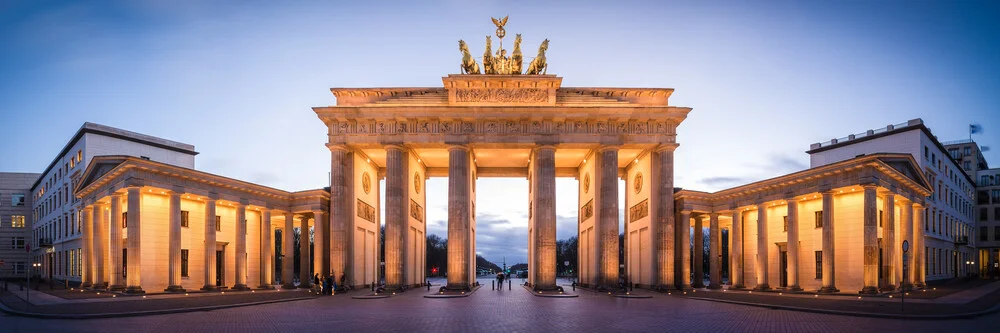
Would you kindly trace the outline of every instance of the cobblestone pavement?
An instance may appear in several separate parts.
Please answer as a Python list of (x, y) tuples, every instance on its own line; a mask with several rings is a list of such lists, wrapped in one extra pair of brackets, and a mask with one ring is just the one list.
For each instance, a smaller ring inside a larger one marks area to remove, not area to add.
[(110, 331), (133, 332), (224, 332), (401, 331), (472, 332), (476, 331), (537, 332), (611, 331), (618, 332), (879, 332), (987, 332), (995, 329), (994, 323), (1000, 322), (1000, 313), (969, 320), (938, 321), (895, 320), (839, 316), (759, 308), (658, 295), (649, 299), (625, 299), (584, 292), (577, 298), (553, 298), (535, 297), (523, 288), (499, 291), (491, 290), (488, 285), (466, 298), (440, 299), (424, 299), (425, 290), (413, 290), (391, 298), (362, 300), (339, 296), (318, 298), (310, 300), (208, 311), (153, 316), (83, 320), (46, 320), (7, 316), (0, 317), (0, 326), (4, 332), (91, 332)]

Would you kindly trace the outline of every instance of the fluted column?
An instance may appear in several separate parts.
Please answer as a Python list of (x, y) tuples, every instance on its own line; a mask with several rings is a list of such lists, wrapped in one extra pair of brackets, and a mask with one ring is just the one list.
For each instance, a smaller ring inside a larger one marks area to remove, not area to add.
[(291, 211), (284, 213), (284, 228), (282, 231), (282, 288), (288, 289), (292, 289), (296, 288), (294, 281), (294, 215)]
[(273, 272), (273, 246), (272, 237), (273, 233), (271, 225), (271, 215), (272, 211), (268, 208), (261, 209), (260, 240), (260, 261), (259, 266), (260, 284), (257, 288), (264, 289), (273, 289), (273, 282), (272, 278)]
[(106, 288), (106, 275), (107, 270), (105, 266), (108, 265), (108, 253), (109, 255), (108, 244), (109, 234), (108, 224), (105, 220), (106, 208), (103, 204), (93, 204), (92, 221), (94, 235), (92, 241), (92, 251), (94, 259), (93, 284), (93, 289), (102, 289)]
[(910, 252), (914, 252), (910, 261), (914, 267), (909, 271), (914, 273), (910, 278), (915, 288), (924, 288), (925, 285), (924, 280), (927, 276), (927, 254), (924, 247), (924, 234), (927, 223), (927, 216), (923, 213), (926, 208), (922, 205), (918, 204), (913, 207), (913, 224), (913, 242), (911, 242)]
[(798, 291), (802, 290), (799, 283), (799, 266), (800, 262), (799, 236), (798, 199), (794, 198), (786, 198), (787, 206), (787, 220), (788, 224), (787, 233), (787, 261), (788, 289), (794, 291)]
[[(387, 290), (399, 290), (405, 287), (405, 238), (408, 222), (408, 206), (407, 197), (408, 193), (407, 172), (408, 157), (403, 147), (389, 144), (386, 148), (386, 176), (385, 213), (386, 217), (384, 246), (385, 268), (385, 282)], [(449, 277), (452, 273), (451, 266), (449, 261)], [(449, 236), (449, 251), (452, 244)]]
[[(895, 195), (892, 193), (887, 193), (884, 198), (883, 202), (882, 241), (881, 247), (882, 261), (882, 265), (880, 269), (882, 273), (882, 278), (879, 282), (879, 289), (885, 291), (891, 291), (895, 289), (896, 281), (895, 270), (895, 251), (896, 247), (895, 238)], [(900, 220), (905, 220), (909, 214), (901, 209)]]
[(533, 253), (536, 257), (534, 284), (534, 290), (553, 290), (557, 288), (556, 277), (556, 222), (555, 199), (556, 195), (555, 182), (555, 146), (544, 146), (535, 150), (533, 162), (534, 170), (532, 181), (535, 193), (534, 211), (535, 244), (536, 248)]
[[(902, 266), (907, 268), (903, 274), (900, 286), (912, 289), (915, 273), (916, 272), (913, 258), (915, 253), (916, 247), (913, 240), (914, 218), (913, 202), (905, 199), (902, 206), (899, 211), (900, 233), (903, 240), (910, 243), (910, 250), (907, 254), (908, 262)], [(902, 255), (902, 248), (900, 251), (900, 255)]]
[(835, 210), (834, 209), (834, 192), (831, 190), (822, 192), (822, 205), (823, 209), (822, 218), (822, 244), (823, 248), (822, 253), (822, 286), (819, 291), (825, 293), (835, 293), (840, 291), (835, 286), (835, 267), (834, 263), (835, 257), (835, 242), (834, 219)]
[(768, 249), (769, 245), (768, 236), (768, 224), (766, 206), (763, 202), (757, 205), (757, 251), (756, 270), (758, 278), (755, 290), (769, 290), (769, 260)]
[(717, 289), (721, 288), (721, 236), (719, 222), (719, 214), (714, 212), (709, 214), (710, 243), (709, 260), (710, 278), (709, 289)]
[(108, 283), (109, 289), (113, 291), (121, 291), (125, 290), (126, 284), (125, 278), (127, 274), (124, 265), (123, 249), (124, 235), (123, 225), (128, 223), (122, 220), (123, 216), (121, 206), (123, 195), (120, 193), (112, 193), (110, 201), (110, 212), (105, 219), (102, 211), (102, 227), (103, 231), (102, 240), (102, 247), (103, 257), (106, 262), (106, 266), (101, 275), (105, 275)]
[(691, 256), (690, 227), (691, 211), (683, 210), (680, 214), (680, 219), (677, 224), (678, 230), (677, 237), (679, 241), (678, 246), (680, 250), (680, 279), (678, 282), (678, 289), (684, 290), (691, 289)]
[(141, 267), (142, 261), (141, 250), (141, 231), (142, 227), (141, 216), (141, 188), (137, 186), (127, 187), (127, 205), (128, 209), (127, 220), (127, 226), (128, 238), (127, 243), (128, 249), (126, 293), (139, 294), (144, 293), (141, 286)]
[(235, 244), (235, 277), (233, 290), (250, 290), (246, 284), (247, 270), (247, 246), (246, 237), (247, 233), (246, 218), (246, 202), (242, 200), (236, 203), (236, 220), (234, 224), (235, 234), (234, 232)]
[(612, 146), (604, 146), (598, 151), (600, 171), (600, 198), (599, 203), (598, 238), (596, 242), (600, 242), (598, 281), (599, 287), (609, 289), (616, 289), (618, 285), (619, 269), (618, 245), (619, 237), (618, 180), (618, 147)]
[(184, 290), (181, 286), (181, 204), (181, 197), (182, 193), (175, 191), (169, 192), (169, 205), (168, 209), (169, 217), (168, 235), (169, 239), (168, 250), (168, 285), (165, 291), (174, 292), (183, 292)]
[(657, 289), (664, 290), (675, 287), (675, 231), (674, 194), (674, 170), (673, 166), (674, 158), (674, 151), (678, 144), (665, 144), (658, 147), (654, 152), (658, 162), (657, 168), (654, 172), (658, 173), (660, 183), (652, 185), (657, 187), (656, 210), (657, 211), (655, 228), (657, 240), (654, 244), (656, 251), (657, 275)]
[(704, 246), (703, 223), (706, 216), (703, 214), (694, 219), (693, 238), (694, 243), (692, 247), (693, 253), (693, 259), (692, 263), (694, 272), (692, 281), (692, 286), (695, 288), (701, 288), (705, 287), (703, 280), (704, 274)]
[(311, 245), (309, 236), (310, 232), (309, 223), (310, 218), (304, 215), (300, 217), (300, 233), (299, 237), (300, 245), (299, 249), (300, 253), (300, 264), (299, 279), (300, 279), (299, 288), (312, 288), (312, 273), (311, 275), (312, 262), (310, 253)]
[(92, 250), (93, 250), (93, 231), (94, 229), (92, 224), (93, 214), (93, 205), (86, 205), (80, 212), (80, 217), (82, 220), (82, 239), (81, 250), (82, 254), (81, 263), (81, 277), (82, 281), (81, 288), (90, 288), (93, 284), (93, 274), (94, 270), (92, 266), (94, 262)]
[[(349, 256), (354, 249), (348, 247), (348, 240), (354, 235), (350, 227), (352, 219), (349, 208), (353, 201), (354, 195), (348, 193), (348, 181), (352, 180), (352, 176), (347, 171), (346, 164), (349, 160), (347, 147), (343, 145), (327, 145), (331, 152), (331, 196), (329, 212), (330, 238), (329, 248), (330, 272), (334, 276), (340, 288), (339, 277), (344, 276), (345, 282), (351, 283), (352, 275), (347, 273)], [(378, 188), (377, 176), (372, 187)]]
[(864, 190), (863, 223), (863, 239), (864, 253), (863, 288), (860, 292), (864, 294), (878, 294), (878, 236), (877, 232), (878, 224), (878, 217), (876, 189), (875, 185), (868, 184), (863, 186)]
[(327, 240), (329, 236), (329, 220), (326, 215), (322, 210), (313, 210), (314, 220), (314, 268), (313, 266), (314, 273), (319, 274), (322, 279), (330, 274), (329, 270), (330, 266), (329, 259), (330, 259), (329, 244)]
[[(471, 181), (470, 150), (465, 146), (456, 145), (448, 148), (449, 154), (449, 187), (448, 210), (447, 289), (466, 290), (470, 288), (469, 266), (471, 262), (469, 244), (471, 240), (471, 215), (470, 198), (471, 192), (470, 185)], [(387, 199), (390, 190), (387, 184)]]
[(204, 283), (202, 290), (210, 291), (216, 289), (216, 232), (215, 228), (216, 220), (216, 200), (213, 196), (205, 200), (204, 237)]
[(746, 288), (744, 280), (743, 255), (743, 229), (742, 212), (738, 209), (734, 209), (732, 213), (732, 239), (730, 253), (731, 266), (730, 279), (733, 289), (741, 289)]

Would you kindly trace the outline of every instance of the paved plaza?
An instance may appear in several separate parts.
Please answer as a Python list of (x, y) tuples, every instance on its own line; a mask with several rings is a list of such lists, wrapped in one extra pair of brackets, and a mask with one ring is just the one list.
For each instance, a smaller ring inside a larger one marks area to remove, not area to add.
[(869, 331), (892, 332), (983, 332), (992, 330), (1000, 315), (994, 314), (969, 320), (923, 321), (853, 317), (780, 310), (698, 300), (655, 294), (650, 298), (621, 298), (581, 291), (578, 298), (554, 298), (536, 297), (515, 284), (511, 290), (495, 291), (487, 284), (466, 298), (436, 299), (424, 298), (427, 289), (413, 290), (394, 297), (382, 299), (354, 299), (346, 296), (324, 297), (307, 300), (207, 311), (136, 317), (78, 320), (37, 319), (11, 316), (0, 317), (5, 332), (97, 332), (106, 331), (139, 332), (271, 332), (357, 331), (534, 332), (612, 331), (617, 332), (848, 332)]

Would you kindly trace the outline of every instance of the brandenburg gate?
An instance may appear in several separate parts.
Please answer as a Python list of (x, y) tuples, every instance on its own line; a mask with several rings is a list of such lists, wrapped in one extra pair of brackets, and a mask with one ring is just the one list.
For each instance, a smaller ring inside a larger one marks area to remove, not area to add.
[[(675, 236), (680, 225), (675, 223), (673, 169), (676, 129), (692, 109), (668, 104), (672, 88), (590, 88), (562, 87), (562, 78), (546, 73), (545, 52), (549, 42), (545, 39), (532, 63), (522, 72), (519, 34), (510, 57), (502, 47), (493, 55), (488, 36), (482, 67), (472, 58), (464, 41), (460, 41), (463, 74), (453, 74), (442, 78), (443, 87), (409, 88), (332, 88), (337, 105), (313, 108), (328, 129), (328, 147), (331, 152), (331, 185), (330, 218), (316, 225), (317, 260), (321, 261), (319, 274), (343, 275), (347, 285), (366, 285), (379, 280), (379, 226), (385, 218), (384, 280), (387, 289), (394, 290), (420, 285), (425, 279), (426, 206), (428, 202), (445, 198), (427, 198), (424, 188), (427, 177), (448, 177), (448, 247), (447, 290), (467, 290), (475, 284), (476, 180), (481, 177), (526, 177), (530, 186), (525, 201), (510, 203), (528, 206), (529, 284), (539, 291), (556, 289), (556, 177), (572, 177), (578, 180), (579, 283), (598, 288), (615, 288), (619, 279), (619, 232), (638, 236), (629, 240), (640, 253), (631, 261), (632, 282), (658, 288), (674, 288), (675, 270), (680, 271), (680, 260), (675, 260)], [(619, 230), (619, 179), (625, 179), (625, 230)], [(380, 216), (379, 181), (385, 179), (385, 217)], [(497, 22), (497, 36), (501, 38), (506, 18)]]

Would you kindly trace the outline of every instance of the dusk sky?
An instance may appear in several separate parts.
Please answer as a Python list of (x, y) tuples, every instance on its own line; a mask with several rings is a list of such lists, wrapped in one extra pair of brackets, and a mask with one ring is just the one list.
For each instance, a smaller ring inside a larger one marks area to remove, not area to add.
[[(1000, 1), (742, 1), (642, 2), (620, 1), (353, 1), (345, 3), (297, 1), (6, 1), (0, 2), (0, 106), (5, 144), (0, 145), (0, 171), (41, 172), (86, 120), (191, 144), (196, 146), (198, 170), (292, 191), (327, 186), (330, 154), (326, 146), (326, 129), (310, 107), (336, 104), (330, 87), (441, 87), (441, 77), (459, 72), (458, 39), (465, 39), (474, 54), (481, 54), (485, 36), (496, 30), (489, 17), (509, 15), (507, 35), (523, 34), (525, 55), (531, 57), (542, 39), (550, 39), (548, 74), (560, 75), (567, 87), (675, 87), (670, 104), (694, 108), (678, 130), (675, 175), (677, 187), (715, 191), (808, 168), (808, 145), (920, 117), (941, 141), (969, 138), (969, 123), (981, 124), (985, 130), (972, 139), (994, 149), (984, 154), (994, 168), (1000, 165)], [(492, 261), (522, 262), (526, 259), (527, 183), (524, 179), (480, 179), (477, 188), (478, 251)], [(558, 238), (576, 235), (576, 181), (570, 178), (557, 180)], [(428, 184), (428, 233), (446, 236), (447, 180), (433, 177)]]

